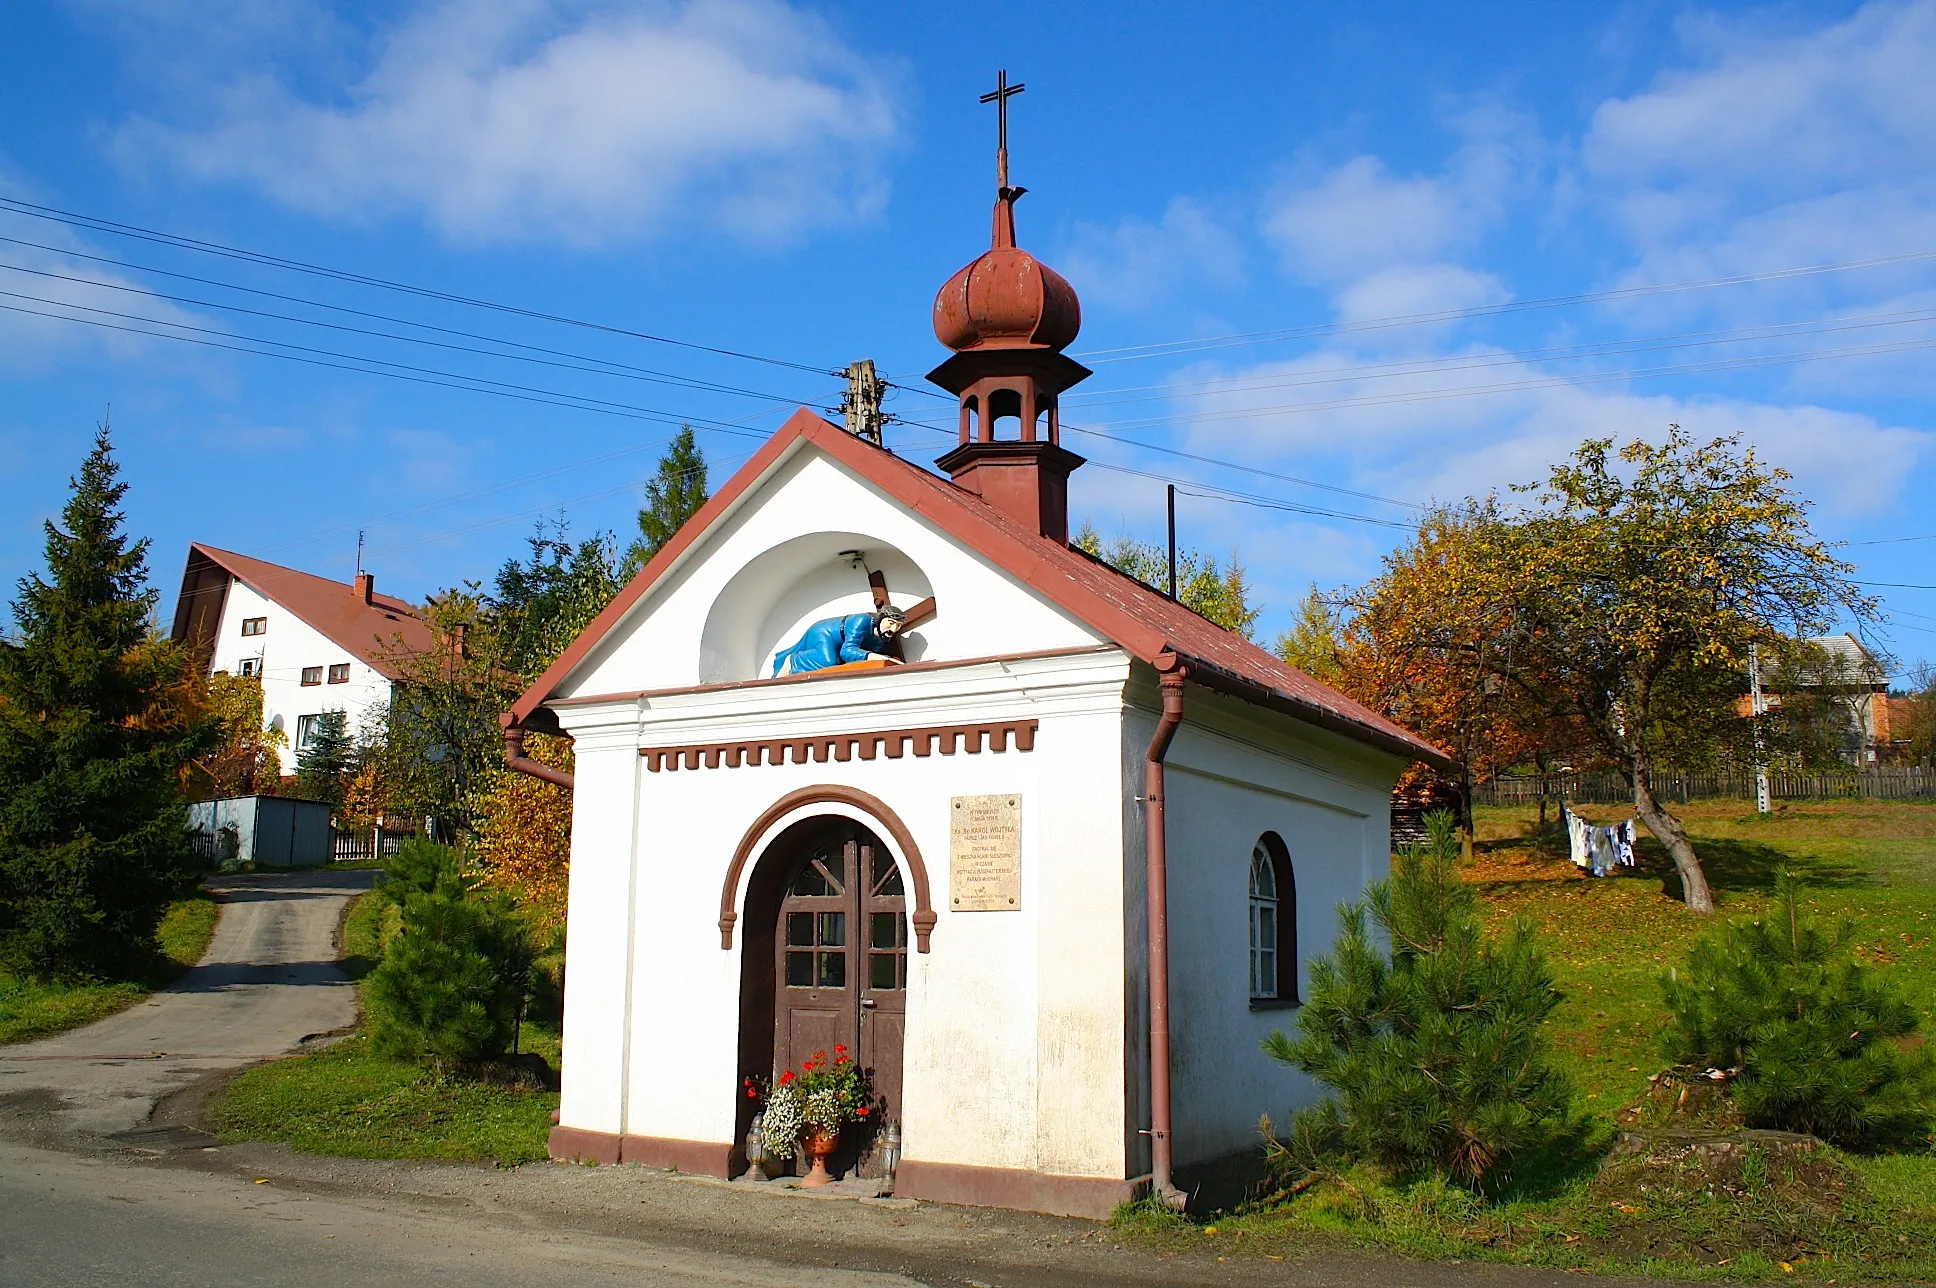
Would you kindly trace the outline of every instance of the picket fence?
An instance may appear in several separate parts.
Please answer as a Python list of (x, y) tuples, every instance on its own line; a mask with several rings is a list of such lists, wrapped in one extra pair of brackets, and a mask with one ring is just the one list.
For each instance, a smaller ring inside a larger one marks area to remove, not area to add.
[[(1769, 773), (1770, 797), (1785, 800), (1831, 799), (1936, 800), (1936, 767), (1881, 767), (1858, 771), (1810, 773)], [(1706, 799), (1755, 799), (1757, 782), (1751, 772), (1683, 773), (1661, 772), (1654, 779), (1656, 795), (1664, 801), (1687, 802)], [(1632, 793), (1622, 775), (1611, 772), (1548, 777), (1543, 795), (1549, 800), (1564, 798), (1583, 804), (1618, 804), (1632, 802)], [(1475, 788), (1475, 803), (1482, 805), (1536, 804), (1542, 797), (1541, 779), (1531, 777), (1501, 777)]]
[(387, 858), (396, 854), (405, 840), (419, 833), (413, 828), (398, 830), (369, 828), (350, 832), (337, 830), (333, 832), (332, 860), (339, 862)]

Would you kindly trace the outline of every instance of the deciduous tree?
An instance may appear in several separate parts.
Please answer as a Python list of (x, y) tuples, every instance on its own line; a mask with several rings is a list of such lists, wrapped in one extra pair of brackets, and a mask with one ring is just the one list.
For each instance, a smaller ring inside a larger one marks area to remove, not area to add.
[(1305, 597), (1299, 601), (1291, 626), (1279, 635), (1274, 649), (1286, 662), (1318, 680), (1336, 686), (1344, 679), (1344, 616), (1333, 603), (1320, 594), (1314, 582)]
[[(1250, 639), (1260, 610), (1251, 604), (1247, 574), (1235, 550), (1226, 563), (1192, 549), (1178, 553), (1177, 598), (1182, 604), (1220, 626)], [(1168, 552), (1157, 545), (1122, 537), (1105, 543), (1093, 527), (1085, 524), (1072, 544), (1154, 589), (1167, 590)]]
[(1571, 717), (1632, 785), (1636, 813), (1673, 858), (1688, 907), (1707, 913), (1715, 907), (1709, 882), (1686, 832), (1655, 793), (1655, 769), (1696, 747), (1739, 738), (1742, 724), (1731, 697), (1741, 693), (1751, 645), (1776, 648), (1784, 639), (1821, 633), (1841, 615), (1861, 624), (1876, 619), (1876, 606), (1808, 525), (1808, 503), (1788, 487), (1789, 474), (1768, 465), (1732, 436), (1698, 444), (1676, 425), (1660, 445), (1636, 440), (1614, 455), (1612, 440), (1589, 440), (1543, 484), (1522, 489), (1536, 494), (1536, 509), (1513, 523), (1489, 525), (1483, 561), (1496, 581), (1510, 590), (1525, 660), (1536, 667), (1522, 687), (1546, 696), (1553, 714)]

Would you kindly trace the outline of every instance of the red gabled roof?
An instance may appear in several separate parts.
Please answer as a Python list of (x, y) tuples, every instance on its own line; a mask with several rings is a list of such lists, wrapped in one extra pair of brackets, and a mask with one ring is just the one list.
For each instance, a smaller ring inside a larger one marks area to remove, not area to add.
[(1077, 620), (1141, 660), (1164, 670), (1180, 662), (1188, 666), (1193, 680), (1408, 757), (1449, 766), (1447, 755), (1407, 730), (1099, 560), (1023, 527), (993, 506), (947, 480), (847, 433), (803, 407), (697, 512), (513, 706), (510, 717), (521, 722), (533, 712), (645, 594), (659, 577), (798, 441), (805, 440), (1054, 603)]
[(396, 662), (399, 650), (411, 653), (430, 652), (436, 645), (435, 634), (407, 601), (374, 592), (368, 605), (355, 592), (354, 586), (199, 543), (190, 543), (190, 565), (199, 553), (263, 596), (279, 605), (392, 681), (404, 678)]

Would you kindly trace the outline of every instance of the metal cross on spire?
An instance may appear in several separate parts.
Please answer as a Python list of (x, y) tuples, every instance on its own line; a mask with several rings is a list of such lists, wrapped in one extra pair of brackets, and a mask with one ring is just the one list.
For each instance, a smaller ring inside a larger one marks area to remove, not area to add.
[[(980, 103), (995, 103), (998, 110), (998, 187), (1003, 198), (1008, 199), (1011, 194), (1008, 177), (1007, 127), (1008, 99), (1026, 89), (1023, 83), (1008, 84), (1006, 69), (998, 71), (997, 88), (980, 96)], [(1019, 197), (1021, 190), (1015, 189), (1012, 194)]]

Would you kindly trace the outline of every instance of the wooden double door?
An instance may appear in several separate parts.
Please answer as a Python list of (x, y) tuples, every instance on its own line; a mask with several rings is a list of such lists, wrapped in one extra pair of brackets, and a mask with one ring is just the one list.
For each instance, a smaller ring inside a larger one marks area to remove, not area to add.
[[(908, 961), (906, 898), (902, 877), (892, 856), (865, 827), (845, 820), (832, 820), (803, 839), (785, 880), (775, 931), (773, 1065), (775, 1072), (798, 1068), (817, 1053), (843, 1047), (869, 1072), (879, 1105), (877, 1122), (899, 1121)], [(856, 1153), (868, 1152), (872, 1140), (855, 1140)]]

